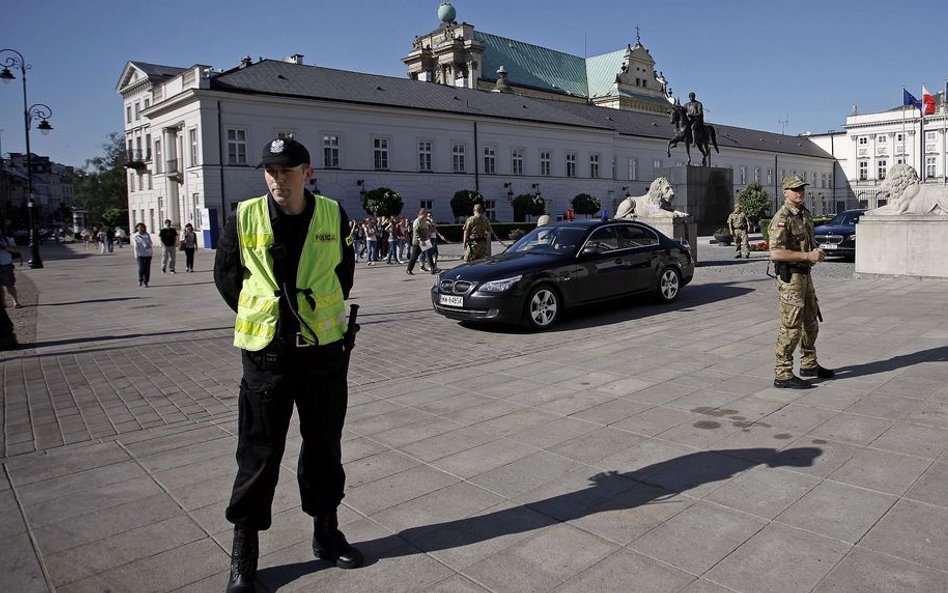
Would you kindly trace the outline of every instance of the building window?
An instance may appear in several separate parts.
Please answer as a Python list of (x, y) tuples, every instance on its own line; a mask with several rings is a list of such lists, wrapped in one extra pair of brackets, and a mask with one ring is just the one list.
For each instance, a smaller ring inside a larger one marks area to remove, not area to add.
[(896, 133), (896, 142), (900, 143), (904, 141), (904, 134), (902, 133)]
[(827, 175), (824, 171), (821, 175), (821, 183), (820, 187), (825, 188), (827, 187)]
[[(245, 129), (232, 128), (228, 128), (226, 132), (227, 140), (228, 165), (247, 165), (247, 138)], [(158, 155), (155, 156), (160, 161)]]
[(154, 142), (155, 164), (154, 162), (155, 173), (159, 174), (163, 174), (163, 156), (161, 143), (161, 139), (156, 139)]
[(524, 148), (514, 148), (511, 153), (512, 165), (512, 175), (523, 175), (523, 160)]
[(773, 169), (769, 168), (767, 170), (767, 182), (768, 186), (773, 183)]
[(129, 124), (133, 123), (132, 122), (132, 109), (131, 105), (127, 105), (126, 108), (126, 122)]
[(427, 210), (429, 213), (432, 212), (433, 206), (433, 201), (431, 200), (420, 200), (419, 203), (419, 209), (423, 208)]
[(628, 170), (629, 180), (637, 180), (637, 159), (629, 159), (628, 164)]
[(149, 98), (145, 98), (144, 101), (144, 110), (147, 110), (150, 106), (150, 100)]
[(496, 200), (484, 200), (484, 215), (490, 220), (496, 220)]
[(576, 177), (576, 153), (566, 153), (566, 177)]
[(188, 130), (189, 137), (190, 153), (190, 165), (195, 166), (199, 164), (199, 155), (198, 136), (196, 127)]
[(883, 180), (886, 178), (887, 166), (887, 161), (883, 159), (877, 161), (877, 180)]
[(662, 161), (659, 159), (654, 159), (653, 162), (653, 173), (654, 173), (659, 169), (662, 167)]
[(130, 171), (129, 176), (129, 189), (130, 193), (136, 192), (135, 177), (136, 177), (135, 173)]
[(378, 137), (373, 139), (373, 162), (374, 170), (389, 170), (389, 143), (387, 138), (382, 138)]
[(881, 134), (876, 136), (876, 140), (877, 144), (886, 144), (887, 142), (887, 136)]
[(858, 144), (861, 145), (867, 145), (868, 143), (868, 137), (866, 136), (860, 136), (858, 139)]
[(925, 178), (932, 178), (936, 176), (936, 156), (926, 156), (925, 165)]
[(144, 160), (151, 160), (151, 153), (152, 139), (150, 134), (145, 134), (145, 149), (146, 153), (144, 156)]
[(552, 159), (550, 151), (542, 150), (544, 151), (540, 151), (539, 157), (540, 161), (540, 176), (551, 176), (551, 161)]
[(147, 185), (147, 189), (152, 190), (153, 188), (152, 176), (151, 173), (146, 173)]
[(599, 170), (600, 158), (599, 154), (590, 154), (589, 173), (589, 178), (599, 178)]
[(339, 136), (334, 134), (323, 134), (323, 146), (324, 168), (339, 168), (340, 164), (340, 149)]
[(485, 174), (496, 174), (496, 147), (491, 145), (484, 146), (484, 165), (483, 170)]
[(466, 169), (465, 162), (465, 144), (461, 143), (454, 143), (452, 146), (452, 171), (455, 173), (464, 173)]
[(925, 141), (928, 142), (932, 142), (936, 140), (936, 132), (932, 131), (926, 131), (925, 136)]
[(430, 172), (433, 170), (432, 159), (432, 141), (428, 140), (418, 140), (418, 170), (421, 172)]
[(858, 180), (863, 181), (868, 180), (868, 173), (869, 165), (868, 161), (859, 161), (858, 166)]
[(134, 117), (135, 121), (140, 121), (140, 110), (141, 112), (140, 106), (141, 108), (140, 102), (135, 101), (134, 106)]
[(746, 166), (741, 166), (740, 169), (740, 181), (741, 185), (745, 185), (747, 183), (746, 178)]
[(754, 182), (759, 184), (760, 182), (760, 168), (756, 167), (754, 171)]

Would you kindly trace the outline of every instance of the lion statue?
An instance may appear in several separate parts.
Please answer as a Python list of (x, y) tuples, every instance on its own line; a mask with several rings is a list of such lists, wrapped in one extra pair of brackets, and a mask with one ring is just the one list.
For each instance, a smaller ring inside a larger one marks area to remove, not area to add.
[(948, 215), (948, 190), (942, 185), (926, 184), (920, 183), (917, 173), (911, 165), (905, 164), (898, 164), (893, 166), (881, 187), (885, 196), (889, 197), (887, 205), (867, 211), (866, 214), (877, 215), (925, 214)]
[(672, 208), (671, 203), (675, 196), (675, 191), (670, 181), (664, 177), (658, 177), (651, 184), (647, 194), (636, 197), (628, 196), (619, 204), (616, 214), (616, 218), (653, 217), (673, 218), (688, 216), (687, 212), (677, 211)]

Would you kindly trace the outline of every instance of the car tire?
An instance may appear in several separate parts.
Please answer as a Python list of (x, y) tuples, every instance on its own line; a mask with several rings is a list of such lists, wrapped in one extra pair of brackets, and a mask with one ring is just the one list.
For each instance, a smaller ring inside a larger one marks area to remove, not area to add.
[(523, 322), (526, 327), (535, 331), (543, 331), (552, 327), (562, 313), (563, 303), (559, 294), (551, 285), (543, 284), (531, 289), (525, 300)]
[(680, 272), (676, 269), (672, 267), (665, 267), (659, 276), (655, 291), (655, 296), (658, 301), (662, 303), (670, 303), (675, 301), (679, 295), (682, 285)]

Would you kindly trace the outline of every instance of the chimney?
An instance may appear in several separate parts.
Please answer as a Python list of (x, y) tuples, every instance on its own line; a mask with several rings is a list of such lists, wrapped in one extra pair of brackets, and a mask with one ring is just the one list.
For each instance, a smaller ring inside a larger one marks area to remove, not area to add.
[(284, 61), (290, 63), (299, 65), (303, 65), (303, 55), (296, 53), (284, 59)]
[(249, 55), (245, 55), (240, 61), (239, 68), (245, 68), (248, 66), (252, 64), (252, 59)]

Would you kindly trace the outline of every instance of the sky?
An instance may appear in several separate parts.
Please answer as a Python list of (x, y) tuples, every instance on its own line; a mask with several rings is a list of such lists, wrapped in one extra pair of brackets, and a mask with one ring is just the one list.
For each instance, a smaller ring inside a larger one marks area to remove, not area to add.
[[(861, 114), (900, 106), (903, 85), (918, 98), (923, 82), (932, 93), (943, 90), (948, 70), (942, 57), (948, 38), (948, 2), (898, 3), (893, 0), (799, 0), (791, 1), (732, 0), (621, 2), (614, 0), (452, 0), (459, 21), (469, 22), (478, 30), (582, 56), (612, 52), (635, 42), (637, 26), (642, 40), (678, 97), (696, 91), (710, 122), (789, 134), (840, 129), (855, 104)], [(142, 3), (114, 0), (32, 0), (0, 18), (0, 47), (22, 52), (28, 64), (28, 103), (44, 103), (52, 109), (52, 132), (44, 136), (34, 128), (30, 138), (33, 152), (68, 165), (84, 166), (86, 160), (101, 154), (110, 133), (122, 131), (123, 102), (114, 89), (128, 60), (183, 67), (199, 64), (225, 69), (236, 66), (243, 55), (279, 59), (295, 53), (303, 54), (305, 64), (399, 77), (407, 76), (401, 60), (410, 50), (414, 36), (437, 28), (439, 0), (272, 0), (268, 2), (182, 0)], [(0, 153), (23, 152), (25, 148), (22, 87), (19, 79), (0, 87)], [(0, 64), (12, 54), (1, 53)]]

